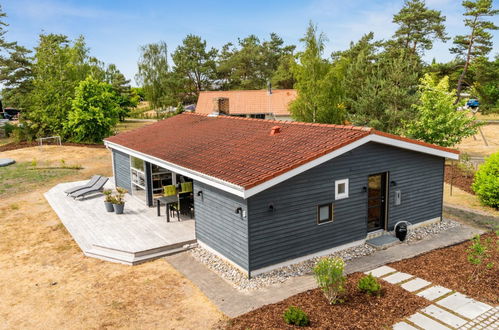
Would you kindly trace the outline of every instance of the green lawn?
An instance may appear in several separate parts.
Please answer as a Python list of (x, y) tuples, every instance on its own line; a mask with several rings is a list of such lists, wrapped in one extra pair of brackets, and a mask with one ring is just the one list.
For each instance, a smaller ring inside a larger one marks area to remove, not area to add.
[(0, 182), (3, 182), (0, 186), (0, 197), (8, 194), (9, 195), (28, 191), (31, 189), (37, 188), (41, 185), (46, 185), (47, 182), (55, 178), (63, 177), (74, 173), (78, 169), (60, 168), (56, 168), (56, 166), (48, 166), (46, 167), (42, 165), (38, 168), (33, 166), (33, 164), (24, 162), (26, 163), (18, 163), (5, 167), (0, 167)]

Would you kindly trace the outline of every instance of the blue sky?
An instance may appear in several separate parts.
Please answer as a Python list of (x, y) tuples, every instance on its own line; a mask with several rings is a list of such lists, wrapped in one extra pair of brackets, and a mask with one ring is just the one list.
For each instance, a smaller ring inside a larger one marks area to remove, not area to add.
[[(404, 0), (352, 0), (266, 1), (258, 0), (234, 1), (171, 1), (149, 0), (136, 1), (116, 0), (67, 0), (5, 0), (1, 2), (9, 23), (7, 39), (14, 40), (30, 48), (36, 45), (39, 32), (61, 33), (73, 38), (84, 34), (92, 55), (107, 63), (114, 63), (134, 83), (140, 45), (165, 40), (171, 52), (188, 33), (196, 34), (207, 40), (209, 46), (220, 47), (228, 41), (237, 41), (238, 37), (254, 34), (261, 38), (267, 38), (270, 32), (277, 32), (287, 43), (296, 44), (305, 31), (308, 21), (312, 20), (329, 39), (326, 52), (348, 48), (350, 40), (358, 40), (365, 32), (374, 31), (376, 39), (389, 38), (397, 27), (391, 22), (393, 14), (401, 8)], [(446, 26), (449, 36), (465, 33), (462, 21), (462, 8), (459, 0), (426, 0), (429, 8), (441, 10), (447, 18)], [(452, 58), (448, 51), (451, 42), (439, 43), (424, 57), (429, 61), (434, 57), (441, 62)], [(499, 54), (499, 32), (494, 31), (495, 47), (492, 54)], [(499, 26), (499, 17), (493, 19)]]

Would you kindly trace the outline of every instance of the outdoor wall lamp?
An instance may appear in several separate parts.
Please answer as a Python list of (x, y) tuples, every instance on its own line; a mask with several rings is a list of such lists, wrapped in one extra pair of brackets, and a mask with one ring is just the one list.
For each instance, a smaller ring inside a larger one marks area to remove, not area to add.
[(274, 212), (275, 210), (274, 204), (272, 203), (271, 202), (268, 206), (268, 210), (271, 212)]
[(390, 181), (391, 186), (397, 186), (397, 182), (395, 181)]
[(362, 192), (366, 193), (367, 192), (367, 188), (365, 185), (362, 189)]
[(239, 207), (237, 209), (236, 207), (235, 213), (238, 214), (242, 214), (242, 209), (243, 208)]
[(197, 196), (202, 196), (203, 195), (203, 191), (198, 191), (197, 194)]

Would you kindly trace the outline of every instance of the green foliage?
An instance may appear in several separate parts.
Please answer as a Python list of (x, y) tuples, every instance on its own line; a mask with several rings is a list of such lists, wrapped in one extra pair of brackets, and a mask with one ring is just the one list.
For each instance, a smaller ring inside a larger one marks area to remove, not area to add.
[(453, 41), (454, 45), (450, 50), (450, 52), (465, 60), (463, 70), (457, 84), (457, 97), (456, 104), (460, 99), (460, 95), (466, 74), (471, 63), (474, 58), (487, 55), (492, 50), (492, 35), (489, 31), (499, 29), (492, 21), (485, 20), (486, 17), (492, 17), (498, 14), (499, 10), (493, 9), (493, 0), (464, 0), (462, 4), (465, 10), (464, 16), (465, 16), (464, 22), (469, 31), (468, 35), (456, 35)]
[(217, 50), (213, 48), (207, 50), (206, 43), (201, 37), (189, 34), (183, 39), (182, 44), (177, 47), (171, 56), (175, 65), (174, 71), (184, 80), (183, 87), (183, 92), (192, 97), (188, 98), (183, 101), (190, 102), (196, 102), (197, 96), (200, 91), (210, 89), (216, 77), (216, 62)]
[(80, 83), (76, 90), (75, 96), (72, 102), (71, 110), (68, 114), (68, 119), (64, 126), (67, 138), (75, 142), (102, 142), (102, 139), (110, 135), (112, 128), (116, 125), (120, 111), (119, 103), (115, 94), (113, 93), (112, 86), (106, 83), (98, 81), (91, 77), (89, 77)]
[(113, 196), (111, 198), (113, 204), (123, 205), (125, 202), (124, 198), (125, 194), (129, 191), (127, 189), (120, 187), (116, 187), (116, 194)]
[(443, 41), (450, 39), (446, 35), (444, 23), (446, 17), (442, 16), (440, 11), (435, 10), (431, 10), (427, 8), (424, 0), (406, 0), (403, 7), (393, 18), (393, 22), (400, 25), (394, 35), (397, 44), (415, 53), (419, 50), (421, 51), (431, 49), (433, 45), (433, 41), (437, 39)]
[(381, 291), (381, 286), (378, 281), (372, 274), (369, 274), (359, 279), (358, 284), (358, 289), (362, 292), (366, 293), (370, 295), (379, 295)]
[(487, 270), (491, 270), (494, 268), (494, 264), (491, 260), (491, 251), (499, 248), (499, 241), (496, 235), (495, 247), (491, 238), (484, 239), (483, 241), (480, 235), (477, 235), (472, 238), (472, 243), (466, 251), (467, 253), (467, 259), (469, 263), (475, 266), (475, 268), (470, 279), (471, 280), (476, 280), (479, 276), (482, 271)]
[(168, 58), (167, 45), (163, 42), (148, 44), (141, 47), (141, 57), (138, 63), (138, 72), (136, 76), (137, 82), (141, 84), (144, 92), (145, 98), (149, 101), (152, 108), (158, 111), (167, 107), (176, 105), (179, 100), (179, 91), (181, 80), (175, 73), (170, 71), (168, 63)]
[(342, 124), (345, 118), (344, 90), (341, 84), (342, 78), (342, 68), (339, 66), (334, 66), (328, 61), (322, 58), (326, 39), (325, 35), (317, 32), (317, 27), (310, 23), (305, 36), (300, 41), (304, 43), (305, 47), (304, 51), (297, 54), (298, 62), (292, 64), (291, 71), (296, 81), (294, 86), (298, 93), (298, 97), (290, 105), (290, 111), (293, 117), (299, 121)]
[(218, 72), (218, 78), (221, 83), (221, 89), (225, 90), (236, 89), (261, 89), (266, 88), (267, 84), (272, 78), (281, 63), (286, 60), (284, 58), (293, 54), (295, 46), (290, 46), (284, 45), (284, 41), (276, 33), (270, 33), (270, 40), (262, 41), (254, 35), (238, 40), (237, 46), (231, 43), (225, 44), (219, 52), (217, 72)]
[(479, 199), (482, 204), (490, 206), (499, 209), (499, 152), (496, 152), (486, 159), (485, 163), (480, 166), (478, 170), (475, 174), (474, 181), (472, 187), (473, 191), (475, 192)]
[(331, 258), (324, 258), (318, 261), (313, 270), (318, 287), (320, 287), (330, 304), (335, 304), (341, 302), (340, 296), (345, 290), (345, 285), (346, 277), (343, 275), (345, 264), (342, 258), (336, 257)]
[(454, 104), (454, 92), (449, 92), (448, 78), (446, 77), (437, 82), (428, 73), (421, 80), (419, 88), (419, 103), (413, 106), (414, 109), (417, 113), (416, 121), (406, 122), (405, 129), (405, 134), (410, 137), (416, 139), (446, 147), (457, 145), (463, 138), (476, 134), (479, 123), (475, 122), (473, 118), (468, 117), (466, 113), (461, 111), (456, 111)]
[(119, 118), (122, 122), (129, 113), (131, 108), (137, 107), (139, 101), (139, 97), (132, 90), (130, 86), (130, 82), (118, 69), (114, 64), (109, 64), (105, 72), (105, 82), (111, 85), (113, 91), (116, 96), (120, 109), (119, 114)]
[(284, 321), (288, 324), (299, 326), (307, 326), (311, 323), (308, 316), (303, 310), (298, 307), (292, 306), (290, 306), (284, 311), (283, 316)]

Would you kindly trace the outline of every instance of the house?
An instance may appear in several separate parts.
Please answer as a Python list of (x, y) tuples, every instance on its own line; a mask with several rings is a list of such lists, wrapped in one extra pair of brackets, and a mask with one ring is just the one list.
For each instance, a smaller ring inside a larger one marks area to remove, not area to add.
[(290, 102), (297, 98), (297, 94), (296, 90), (290, 89), (272, 89), (270, 86), (268, 90), (245, 90), (223, 91), (206, 91), (200, 92), (195, 112), (199, 114), (204, 114), (221, 113), (226, 115), (244, 117), (264, 119), (283, 120), (292, 120), (288, 107)]
[(200, 245), (222, 257), (249, 275), (253, 275), (315, 256), (328, 254), (333, 250), (363, 244), (367, 237), (393, 230), (395, 224), (402, 219), (421, 226), (441, 220), (445, 158), (458, 159), (458, 151), (362, 127), (277, 121), (223, 116), (216, 117), (191, 113), (184, 113), (133, 131), (123, 133), (106, 139), (105, 144), (112, 151), (114, 175), (117, 185), (125, 187), (136, 197), (152, 207), (154, 196), (163, 191), (155, 183), (172, 184), (183, 178), (193, 181), (193, 188), (196, 239)]

